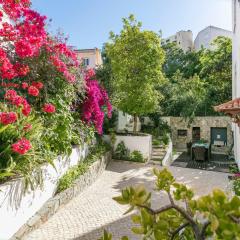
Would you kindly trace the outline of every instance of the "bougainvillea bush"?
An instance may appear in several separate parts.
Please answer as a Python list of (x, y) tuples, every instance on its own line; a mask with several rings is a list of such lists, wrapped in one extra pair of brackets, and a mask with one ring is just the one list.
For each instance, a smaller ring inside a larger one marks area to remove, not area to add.
[[(82, 141), (81, 129), (83, 129), (84, 134), (91, 133), (91, 128), (83, 124), (80, 112), (74, 110), (73, 106), (75, 102), (84, 102), (84, 98), (85, 86), (87, 92), (94, 87), (97, 83), (85, 85), (82, 76), (82, 70), (79, 66), (79, 62), (75, 53), (67, 47), (66, 40), (60, 35), (53, 37), (46, 30), (46, 17), (31, 9), (31, 4), (30, 0), (0, 0), (1, 9), (0, 14), (0, 82), (0, 181), (4, 181), (12, 177), (23, 176), (27, 179), (31, 179), (43, 163), (52, 161), (57, 154), (70, 154), (72, 149), (72, 144), (78, 144)], [(93, 120), (99, 132), (101, 127), (97, 121), (99, 112), (92, 103), (91, 100), (100, 102), (102, 108), (102, 101), (106, 102), (107, 95), (101, 88), (101, 95), (106, 97), (93, 97), (89, 94), (87, 100), (88, 104), (81, 103), (95, 108), (90, 111), (95, 111), (91, 119), (83, 115), (82, 119)], [(86, 106), (83, 114), (88, 114)]]
[(89, 69), (91, 70), (86, 71), (84, 79), (85, 79), (86, 87), (86, 100), (84, 101), (82, 109), (83, 109), (83, 118), (88, 124), (91, 123), (95, 126), (96, 129), (99, 134), (102, 134), (103, 130), (103, 124), (105, 115), (105, 111), (107, 113), (107, 117), (111, 119), (112, 111), (112, 106), (109, 100), (108, 94), (107, 93), (105, 89), (99, 85), (98, 80), (97, 82), (95, 72), (93, 69)]

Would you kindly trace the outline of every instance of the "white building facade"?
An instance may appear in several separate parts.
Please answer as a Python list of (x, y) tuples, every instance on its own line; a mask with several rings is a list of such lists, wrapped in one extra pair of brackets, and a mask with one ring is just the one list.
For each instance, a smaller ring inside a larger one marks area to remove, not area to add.
[[(233, 99), (238, 98), (240, 97), (240, 0), (232, 0), (233, 4), (232, 3), (233, 15), (232, 13), (233, 19), (233, 69), (233, 80), (232, 89)], [(234, 138), (234, 146), (235, 158), (238, 164), (238, 165), (240, 169), (240, 129), (237, 124), (233, 124)]]
[(197, 51), (199, 51), (202, 47), (207, 49), (211, 49), (213, 48), (212, 43), (217, 37), (222, 36), (232, 38), (232, 31), (230, 31), (220, 28), (213, 26), (209, 26), (199, 32), (194, 42), (194, 49)]
[(184, 52), (189, 51), (191, 51), (193, 47), (193, 34), (191, 30), (187, 30), (189, 31), (180, 31), (176, 33), (176, 34), (164, 39), (162, 39), (162, 45), (165, 45), (169, 43), (176, 43), (176, 45), (180, 47)]

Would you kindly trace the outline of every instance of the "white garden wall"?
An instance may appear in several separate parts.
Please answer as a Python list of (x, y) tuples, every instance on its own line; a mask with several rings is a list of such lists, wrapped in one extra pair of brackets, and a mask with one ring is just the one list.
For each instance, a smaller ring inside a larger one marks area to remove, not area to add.
[(47, 165), (43, 167), (43, 184), (42, 189), (39, 188), (34, 191), (29, 191), (24, 195), (24, 188), (22, 180), (13, 181), (0, 186), (0, 240), (6, 240), (13, 236), (15, 232), (17, 232), (20, 227), (41, 208), (43, 204), (55, 194), (55, 192), (59, 178), (71, 167), (77, 164), (80, 160), (85, 158), (88, 152), (88, 148), (86, 144), (82, 147), (74, 147), (71, 156), (63, 158), (59, 156), (54, 162), (56, 170), (51, 166)]
[[(152, 136), (146, 134), (142, 136), (120, 135), (116, 135), (116, 141), (114, 146), (114, 150), (115, 150), (118, 144), (123, 141), (125, 145), (130, 151), (131, 152), (135, 150), (137, 150), (141, 152), (144, 158), (148, 159), (148, 161), (151, 157), (152, 151)], [(109, 142), (109, 137), (110, 136), (106, 135), (103, 137), (105, 141)]]

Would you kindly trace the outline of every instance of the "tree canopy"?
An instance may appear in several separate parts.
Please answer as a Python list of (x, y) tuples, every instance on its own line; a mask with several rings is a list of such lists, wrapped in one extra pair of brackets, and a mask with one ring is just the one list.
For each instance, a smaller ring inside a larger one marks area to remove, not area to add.
[(156, 88), (162, 84), (164, 80), (164, 77), (162, 71), (162, 65), (164, 61), (164, 51), (161, 46), (160, 41), (160, 37), (155, 33), (151, 31), (141, 30), (141, 23), (136, 21), (133, 15), (128, 18), (123, 18), (123, 28), (119, 35), (111, 33), (111, 42), (106, 44), (106, 52), (111, 62), (111, 68), (113, 76), (112, 79), (112, 85), (114, 94), (113, 97), (113, 104), (119, 109), (134, 116), (138, 116), (156, 111), (159, 105), (159, 101), (162, 97), (162, 94)]
[(163, 86), (159, 89), (164, 96), (164, 99), (161, 103), (162, 115), (181, 116), (192, 118), (195, 116), (215, 115), (219, 113), (214, 112), (213, 107), (214, 106), (231, 99), (232, 79), (232, 50), (231, 39), (224, 37), (219, 37), (214, 40), (212, 49), (202, 49), (197, 52), (194, 51), (184, 52), (174, 44), (169, 44), (164, 47), (166, 58), (164, 65), (164, 72), (168, 80)]

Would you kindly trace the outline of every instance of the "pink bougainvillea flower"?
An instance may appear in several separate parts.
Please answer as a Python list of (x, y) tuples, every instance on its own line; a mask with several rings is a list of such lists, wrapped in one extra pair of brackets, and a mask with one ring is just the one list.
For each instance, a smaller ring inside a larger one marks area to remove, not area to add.
[(39, 95), (39, 91), (38, 88), (34, 87), (35, 86), (30, 86), (28, 89), (28, 94), (32, 96), (38, 96)]
[(47, 103), (45, 105), (44, 103), (43, 110), (44, 112), (49, 113), (54, 113), (56, 110), (55, 106), (53, 104)]
[(1, 113), (0, 114), (0, 123), (4, 125), (12, 124), (13, 123), (17, 121), (17, 114), (14, 112), (3, 112)]
[(30, 141), (24, 138), (21, 139), (17, 142), (13, 144), (12, 145), (12, 151), (18, 153), (22, 155), (26, 154), (32, 147)]
[(86, 99), (82, 106), (83, 114), (83, 120), (88, 123), (93, 123), (96, 129), (99, 134), (102, 134), (102, 129), (105, 113), (104, 115), (103, 106), (106, 105), (107, 107), (107, 114), (110, 119), (112, 112), (112, 108), (107, 92), (100, 86), (98, 82), (95, 78), (95, 73), (93, 69), (91, 69), (86, 72), (85, 76), (86, 88)]

